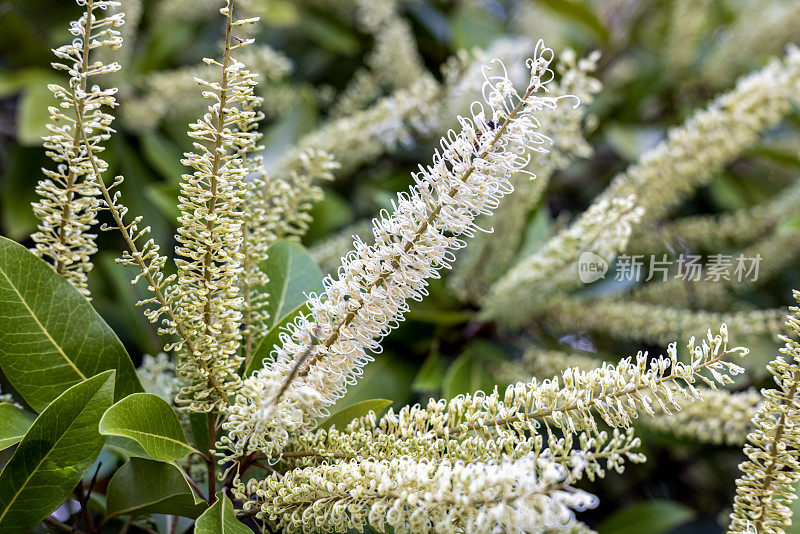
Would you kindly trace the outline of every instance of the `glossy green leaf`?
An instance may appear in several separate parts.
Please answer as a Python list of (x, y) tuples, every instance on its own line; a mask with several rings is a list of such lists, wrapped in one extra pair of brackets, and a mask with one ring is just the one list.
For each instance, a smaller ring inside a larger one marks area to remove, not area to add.
[(15, 534), (29, 530), (60, 506), (70, 494), (100, 453), (105, 439), (96, 429), (104, 411), (113, 403), (114, 371), (107, 371), (71, 387), (51, 403), (39, 416), (25, 435), (0, 475), (0, 534)]
[(469, 345), (465, 351), (451, 364), (446, 373), (442, 383), (442, 391), (445, 398), (451, 399), (460, 394), (473, 393), (479, 390), (490, 393), (497, 384), (496, 380), (490, 370), (490, 363), (504, 360), (503, 353), (493, 345), (487, 342), (476, 342)]
[(695, 512), (687, 506), (674, 501), (666, 500), (656, 500), (652, 501), (637, 503), (622, 509), (614, 513), (600, 524), (597, 530), (599, 534), (638, 534), (644, 532), (651, 534), (661, 534), (669, 531), (689, 521), (695, 516)]
[(2, 403), (0, 406), (0, 450), (5, 449), (19, 442), (23, 437), (35, 420), (36, 416), (28, 412), (21, 408), (9, 403)]
[(150, 458), (148, 454), (140, 444), (134, 440), (123, 436), (107, 436), (106, 445), (123, 459), (127, 460), (133, 457)]
[(175, 465), (141, 458), (133, 458), (118, 470), (109, 483), (106, 506), (108, 517), (127, 515), (140, 515), (161, 513), (193, 518), (198, 517), (206, 507), (205, 501), (196, 496), (181, 472)]
[(190, 443), (195, 446), (198, 450), (203, 451), (209, 450), (208, 419), (208, 414), (204, 413), (190, 413), (188, 415), (190, 431)]
[(267, 310), (270, 315), (268, 327), (272, 328), (282, 319), (306, 301), (305, 293), (313, 291), (318, 292), (322, 290), (322, 274), (319, 268), (304, 248), (295, 242), (287, 241), (278, 241), (267, 250), (268, 258), (258, 266), (269, 276), (269, 282), (265, 288), (269, 295)]
[(236, 512), (230, 499), (222, 492), (218, 492), (216, 502), (203, 513), (197, 520), (195, 527), (195, 534), (251, 534), (252, 530), (241, 523), (236, 517)]
[(115, 398), (120, 399), (142, 389), (132, 363), (125, 349), (115, 334), (80, 293), (47, 265), (24, 247), (0, 236), (0, 308), (4, 311), (0, 316), (0, 366), (11, 384), (34, 410), (40, 411), (69, 387), (105, 370), (116, 369)]
[(358, 402), (346, 407), (330, 416), (329, 418), (319, 424), (318, 428), (323, 429), (327, 429), (335, 426), (341, 430), (348, 424), (355, 419), (366, 415), (371, 411), (375, 412), (376, 416), (379, 416), (392, 404), (393, 400), (383, 399), (371, 399)]
[(277, 324), (273, 326), (259, 343), (253, 352), (253, 356), (246, 369), (245, 376), (249, 376), (264, 366), (264, 359), (268, 357), (274, 348), (274, 346), (280, 342), (279, 338), (280, 332), (285, 331), (285, 327), (292, 322), (302, 313), (308, 314), (310, 311), (307, 304), (303, 303), (281, 319)]
[(177, 415), (171, 406), (159, 396), (149, 393), (138, 393), (127, 397), (109, 408), (100, 421), (100, 432), (105, 435), (122, 436), (136, 441), (147, 453), (153, 459), (164, 462), (177, 460), (197, 451), (189, 445)]

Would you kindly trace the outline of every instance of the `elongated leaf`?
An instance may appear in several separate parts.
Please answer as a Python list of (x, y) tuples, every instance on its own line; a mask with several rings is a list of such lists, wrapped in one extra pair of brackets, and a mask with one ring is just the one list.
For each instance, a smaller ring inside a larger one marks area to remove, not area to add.
[(264, 359), (268, 357), (274, 348), (275, 345), (279, 343), (279, 334), (284, 331), (286, 326), (293, 321), (302, 313), (309, 314), (309, 308), (305, 302), (285, 316), (276, 324), (272, 327), (260, 342), (253, 353), (253, 356), (246, 369), (245, 376), (250, 376), (256, 371), (264, 366)]
[(306, 301), (305, 293), (312, 291), (319, 292), (322, 288), (322, 273), (311, 257), (301, 245), (290, 241), (280, 241), (268, 248), (268, 258), (258, 266), (268, 275), (270, 281), (266, 288), (269, 294), (269, 302), (267, 310), (271, 316), (267, 327), (272, 328), (282, 319)]
[(191, 436), (190, 437), (190, 443), (200, 451), (205, 451), (209, 450), (208, 419), (207, 414), (203, 413), (190, 413), (188, 416)]
[(105, 439), (97, 430), (100, 419), (107, 408), (111, 405), (113, 397), (114, 371), (107, 371), (71, 387), (50, 404), (39, 416), (24, 437), (0, 475), (0, 534), (15, 534), (28, 531), (61, 505), (100, 453)]
[(100, 432), (105, 435), (120, 436), (134, 440), (155, 460), (166, 462), (180, 459), (195, 451), (189, 444), (179, 420), (171, 406), (157, 395), (149, 393), (137, 393), (123, 399), (109, 408), (100, 421)]
[(71, 386), (103, 371), (113, 369), (117, 371), (115, 394), (117, 400), (142, 389), (131, 360), (118, 338), (82, 295), (44, 262), (22, 246), (0, 236), (0, 315), (0, 366), (13, 386), (34, 410), (41, 412), (49, 403)]
[(140, 444), (133, 439), (121, 436), (107, 436), (106, 445), (121, 457), (127, 460), (133, 457), (145, 458), (149, 459), (150, 457)]
[(490, 371), (490, 362), (496, 362), (504, 360), (503, 352), (488, 342), (474, 342), (468, 346), (464, 352), (451, 364), (446, 373), (442, 383), (442, 391), (445, 398), (451, 399), (460, 394), (473, 393), (479, 390), (486, 392), (492, 391), (497, 383)]
[(353, 420), (368, 414), (371, 411), (375, 412), (376, 416), (379, 416), (392, 404), (393, 400), (383, 399), (370, 399), (350, 405), (335, 413), (318, 426), (322, 429), (327, 429), (335, 426), (341, 430)]
[(678, 502), (667, 500), (656, 500), (652, 501), (637, 503), (622, 509), (614, 513), (600, 524), (597, 529), (599, 534), (636, 534), (644, 532), (655, 534), (668, 532), (692, 519), (696, 514), (692, 509)]
[(181, 472), (177, 467), (171, 464), (140, 458), (131, 458), (111, 479), (108, 489), (106, 507), (108, 517), (124, 515), (140, 515), (161, 513), (193, 518), (198, 517), (206, 507), (204, 501), (196, 496)]
[(23, 437), (33, 423), (36, 417), (23, 409), (9, 403), (2, 403), (0, 406), (0, 450), (7, 448), (19, 442)]
[(416, 392), (425, 391), (436, 391), (440, 389), (445, 375), (445, 368), (438, 353), (433, 352), (426, 359), (420, 368), (411, 386), (412, 390)]
[(203, 513), (197, 520), (195, 527), (195, 534), (252, 534), (251, 529), (242, 524), (236, 517), (234, 508), (230, 499), (222, 492), (218, 492), (216, 502)]

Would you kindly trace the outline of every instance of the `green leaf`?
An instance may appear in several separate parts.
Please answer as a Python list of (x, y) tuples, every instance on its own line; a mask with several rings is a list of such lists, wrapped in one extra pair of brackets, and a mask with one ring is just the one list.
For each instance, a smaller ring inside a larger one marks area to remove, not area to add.
[(361, 401), (379, 398), (385, 398), (392, 399), (395, 409), (404, 405), (411, 399), (411, 391), (410, 386), (417, 368), (406, 360), (394, 357), (388, 350), (383, 353), (375, 356), (375, 361), (369, 364), (364, 368), (364, 372), (356, 384), (349, 387), (347, 393), (330, 408), (333, 413)]
[(198, 517), (206, 507), (205, 503), (195, 495), (179, 468), (171, 464), (140, 458), (132, 458), (112, 477), (108, 487), (106, 508), (108, 517), (123, 515), (141, 515), (161, 513), (193, 518)]
[(310, 311), (306, 303), (303, 303), (281, 319), (282, 320), (273, 326), (259, 343), (253, 353), (253, 356), (246, 369), (245, 376), (249, 376), (263, 367), (264, 359), (268, 357), (274, 348), (274, 346), (280, 342), (279, 337), (280, 333), (285, 330), (285, 327), (292, 322), (302, 313), (308, 314)]
[(27, 81), (26, 88), (20, 100), (17, 122), (17, 139), (21, 145), (34, 146), (40, 146), (42, 142), (42, 136), (51, 135), (46, 126), (50, 121), (49, 106), (55, 106), (57, 101), (47, 86), (51, 83), (64, 84), (66, 80), (52, 74), (43, 74), (39, 77), (31, 76)]
[(470, 50), (476, 47), (485, 48), (489, 45), (504, 31), (499, 21), (484, 9), (470, 6), (463, 6), (455, 12), (452, 22), (452, 37), (455, 48), (459, 49)]
[(579, 1), (575, 0), (542, 0), (542, 3), (554, 11), (567, 16), (576, 22), (581, 24), (593, 32), (604, 42), (608, 42), (610, 36), (609, 31), (591, 9)]
[(112, 369), (116, 370), (115, 399), (143, 390), (133, 365), (125, 349), (115, 334), (80, 293), (39, 258), (22, 246), (0, 236), (0, 306), (4, 310), (0, 317), (0, 366), (11, 384), (34, 410), (39, 412), (69, 387), (103, 371)]
[(140, 444), (134, 440), (123, 436), (107, 436), (107, 446), (121, 457), (126, 460), (130, 459), (132, 457), (150, 458), (148, 454)]
[(210, 449), (208, 430), (208, 413), (189, 413), (188, 416), (191, 436), (190, 439), (191, 444), (201, 451), (206, 451)]
[(487, 392), (492, 391), (497, 384), (496, 380), (489, 371), (489, 363), (504, 360), (504, 354), (492, 344), (483, 341), (470, 344), (466, 349), (449, 367), (442, 383), (443, 396), (449, 400), (460, 394), (473, 393), (479, 390)]
[(332, 19), (314, 14), (306, 10), (302, 19), (303, 27), (303, 33), (313, 40), (323, 48), (337, 54), (341, 54), (347, 56), (354, 56), (360, 48), (358, 38), (350, 30), (335, 23)]
[(252, 530), (241, 523), (236, 517), (235, 510), (231, 501), (223, 492), (218, 492), (216, 502), (203, 513), (197, 520), (195, 527), (195, 534), (251, 534)]
[(647, 502), (636, 503), (614, 513), (600, 524), (597, 530), (599, 534), (637, 534), (644, 532), (651, 534), (659, 534), (667, 532), (689, 521), (695, 516), (695, 512), (690, 508), (674, 501), (666, 500), (655, 500)]
[(428, 357), (420, 368), (410, 388), (415, 392), (426, 391), (436, 391), (440, 389), (445, 375), (445, 368), (442, 362), (440, 355), (434, 351)]
[(122, 436), (136, 441), (153, 459), (164, 462), (177, 460), (197, 451), (188, 444), (185, 434), (176, 413), (169, 404), (157, 395), (149, 393), (137, 393), (127, 397), (110, 407), (100, 422), (100, 432), (105, 435)]
[(114, 371), (107, 371), (71, 387), (52, 402), (39, 416), (25, 435), (0, 475), (0, 534), (8, 534), (24, 532), (32, 528), (61, 505), (84, 475), (100, 453), (105, 439), (97, 430), (99, 421), (106, 409), (111, 405), (113, 397)]
[(180, 163), (183, 151), (175, 142), (157, 131), (150, 130), (145, 132), (140, 136), (141, 146), (141, 152), (149, 165), (154, 169), (169, 183), (178, 183), (182, 175), (186, 172), (186, 168)]
[(322, 282), (322, 273), (314, 261), (302, 246), (294, 242), (284, 240), (276, 243), (267, 250), (268, 258), (258, 266), (270, 279), (265, 289), (269, 294), (269, 302), (267, 308), (270, 318), (267, 328), (272, 328), (282, 319), (306, 301), (304, 293), (321, 291), (323, 287)]
[(36, 417), (23, 409), (9, 403), (2, 403), (0, 406), (0, 450), (5, 449), (19, 442), (23, 437), (33, 423)]
[(367, 415), (370, 411), (375, 412), (376, 416), (379, 416), (392, 404), (393, 400), (383, 399), (371, 399), (358, 402), (344, 408), (335, 413), (317, 426), (321, 429), (328, 429), (335, 426), (339, 429), (343, 429), (348, 424), (355, 419)]

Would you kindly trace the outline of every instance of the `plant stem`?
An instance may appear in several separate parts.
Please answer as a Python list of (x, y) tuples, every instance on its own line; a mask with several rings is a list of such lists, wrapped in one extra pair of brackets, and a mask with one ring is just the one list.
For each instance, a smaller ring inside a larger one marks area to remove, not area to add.
[(216, 500), (216, 481), (215, 458), (214, 448), (216, 441), (216, 437), (217, 433), (215, 417), (213, 412), (208, 412), (207, 416), (208, 426), (208, 456), (206, 460), (207, 464), (208, 492), (208, 497), (207, 502), (212, 505)]
[(56, 529), (65, 532), (75, 534), (88, 534), (84, 532), (68, 525), (49, 516), (44, 519), (43, 522)]
[(173, 463), (181, 472), (188, 483), (199, 497), (208, 503), (209, 501), (207, 497), (203, 493), (201, 489), (197, 483), (193, 480), (189, 473), (180, 467), (177, 463)]

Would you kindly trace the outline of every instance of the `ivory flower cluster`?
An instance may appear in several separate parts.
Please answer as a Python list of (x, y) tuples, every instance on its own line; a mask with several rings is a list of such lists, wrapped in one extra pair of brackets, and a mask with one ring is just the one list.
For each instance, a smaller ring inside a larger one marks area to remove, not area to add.
[(368, 0), (355, 1), (355, 15), (361, 29), (374, 37), (374, 46), (365, 59), (366, 66), (356, 71), (344, 91), (338, 95), (332, 111), (333, 116), (352, 114), (365, 107), (385, 89), (404, 88), (423, 78), (431, 79), (431, 75), (427, 70), (417, 48), (410, 25), (400, 14), (395, 0), (386, 0), (379, 2)]
[(270, 298), (265, 288), (269, 277), (260, 269), (260, 263), (267, 259), (269, 247), (281, 239), (298, 239), (305, 234), (311, 221), (310, 211), (314, 203), (323, 198), (323, 190), (317, 183), (333, 179), (332, 171), (339, 166), (328, 153), (310, 149), (300, 154), (298, 169), (289, 170), (287, 176), (267, 174), (260, 157), (250, 158), (251, 172), (246, 191), (243, 212), (243, 234), (242, 239), (243, 269), (241, 289), (244, 300), (243, 329), (245, 356), (248, 362), (254, 348), (266, 332), (265, 323), (270, 318), (265, 308)]
[[(559, 293), (579, 286), (581, 282), (577, 270), (579, 259), (582, 252), (589, 251), (605, 259), (613, 258), (626, 247), (634, 227), (645, 214), (634, 194), (626, 197), (607, 198), (595, 203), (570, 227), (549, 240), (541, 250), (519, 262), (494, 284), (485, 299), (481, 315), (486, 319), (500, 319), (505, 324), (517, 326)], [(508, 308), (508, 298), (517, 306), (518, 292), (523, 292), (526, 297), (525, 302), (519, 302), (519, 307)], [(541, 291), (533, 292), (532, 287), (539, 287)]]
[[(755, 532), (760, 533), (783, 534), (792, 521), (791, 503), (797, 498), (795, 487), (800, 478), (800, 343), (800, 307), (794, 306), (786, 318), (786, 325), (793, 337), (781, 336), (785, 344), (780, 350), (788, 359), (779, 356), (767, 366), (775, 381), (777, 388), (762, 391), (765, 403), (753, 418), (752, 423), (755, 428), (748, 436), (744, 451), (749, 458), (739, 466), (743, 474), (736, 482), (737, 490), (729, 533), (734, 534)], [(794, 291), (795, 300), (800, 303), (800, 291)]]
[[(152, 72), (133, 81), (138, 90), (136, 95), (130, 97), (123, 102), (121, 119), (128, 128), (139, 131), (155, 128), (164, 117), (181, 118), (201, 114), (205, 105), (205, 99), (196, 91), (197, 85), (196, 79), (214, 79), (218, 74), (216, 65), (203, 63), (203, 64), (180, 67), (172, 70)], [(287, 108), (293, 97), (281, 82), (289, 75), (292, 69), (291, 61), (284, 55), (265, 45), (247, 47), (239, 52), (237, 59), (260, 77), (259, 96), (262, 100), (262, 107), (272, 112)]]
[[(703, 395), (694, 383), (701, 381), (712, 387), (732, 382), (730, 376), (742, 369), (724, 358), (746, 353), (746, 348), (727, 348), (727, 328), (723, 325), (718, 335), (709, 335), (698, 344), (690, 340), (690, 364), (679, 362), (674, 344), (669, 347), (669, 356), (648, 361), (646, 354), (588, 371), (569, 369), (553, 379), (515, 384), (501, 393), (463, 395), (449, 401), (431, 401), (425, 406), (409, 406), (378, 419), (373, 412), (343, 427), (297, 433), (275, 460), (290, 467), (283, 478), (272, 475), (261, 481), (236, 482), (234, 491), (247, 507), (259, 506), (259, 516), (278, 527), (310, 531), (310, 518), (324, 517), (328, 529), (359, 528), (364, 520), (381, 529), (385, 517), (393, 528), (411, 532), (451, 532), (448, 528), (470, 528), (454, 516), (447, 516), (454, 524), (422, 523), (411, 513), (419, 506), (425, 506), (425, 499), (405, 500), (402, 490), (402, 474), (392, 472), (391, 479), (350, 479), (348, 474), (371, 472), (374, 466), (396, 465), (397, 459), (408, 459), (402, 469), (412, 472), (418, 464), (434, 466), (468, 466), (471, 483), (459, 500), (451, 501), (451, 505), (482, 498), (482, 476), (490, 476), (494, 460), (515, 465), (533, 458), (547, 463), (544, 471), (539, 463), (529, 466), (528, 473), (543, 477), (554, 468), (563, 484), (571, 485), (585, 477), (591, 480), (609, 470), (623, 471), (625, 461), (640, 462), (645, 458), (636, 450), (640, 443), (629, 426), (639, 415), (675, 412)], [(383, 480), (391, 480), (393, 512), (366, 507), (359, 499)], [(537, 515), (535, 505), (525, 502), (525, 516)], [(614, 428), (612, 436), (599, 429), (600, 420)], [(476, 532), (490, 531), (489, 525), (482, 525)], [(308, 499), (309, 484), (317, 497)], [(337, 513), (338, 508), (345, 508), (349, 513)]]
[(233, 16), (233, 0), (219, 11), (227, 20), (226, 44), (222, 62), (206, 58), (206, 63), (221, 70), (221, 80), (217, 82), (198, 81), (205, 97), (212, 101), (206, 114), (189, 127), (195, 153), (187, 153), (183, 163), (191, 168), (192, 173), (183, 176), (180, 188), (176, 254), (177, 280), (170, 290), (177, 317), (192, 342), (190, 350), (181, 338), (173, 347), (183, 349), (178, 367), (179, 375), (187, 381), (176, 400), (197, 411), (208, 411), (232, 394), (239, 380), (236, 372), (242, 360), (240, 352), (242, 310), (243, 304), (237, 279), (242, 275), (242, 250), (243, 230), (241, 213), (246, 193), (245, 179), (250, 170), (246, 158), (256, 150), (260, 135), (256, 130), (260, 114), (256, 109), (260, 100), (253, 94), (257, 77), (232, 55), (253, 40), (236, 38), (234, 32), (244, 25), (254, 23), (253, 19), (236, 20)]
[(577, 325), (584, 329), (608, 333), (621, 339), (646, 340), (661, 344), (677, 337), (686, 337), (692, 333), (722, 322), (727, 322), (738, 336), (773, 334), (781, 330), (785, 309), (748, 310), (733, 312), (717, 312), (695, 311), (685, 307), (673, 307), (660, 304), (650, 304), (608, 299), (591, 299), (576, 297), (563, 297), (546, 305), (542, 313), (548, 318), (549, 324), (559, 331), (574, 331)]
[(576, 158), (589, 156), (592, 150), (582, 133), (586, 109), (603, 85), (592, 76), (600, 57), (599, 53), (591, 53), (588, 57), (578, 59), (574, 51), (568, 49), (561, 54), (557, 70), (562, 78), (550, 88), (552, 95), (573, 95), (580, 99), (581, 106), (559, 106), (542, 117), (543, 131), (548, 137), (559, 140), (548, 154), (533, 154), (529, 167), (536, 170), (537, 180), (531, 181), (521, 174), (513, 180), (514, 193), (491, 220), (481, 220), (481, 225), (491, 225), (492, 233), (478, 235), (472, 245), (463, 251), (448, 282), (451, 287), (473, 301), (479, 301), (495, 280), (505, 273), (513, 262), (523, 238), (530, 213), (540, 201), (552, 174), (566, 167)]
[(91, 256), (97, 251), (93, 229), (97, 222), (97, 211), (101, 206), (97, 181), (109, 165), (96, 155), (104, 150), (102, 144), (110, 138), (113, 117), (106, 111), (116, 106), (116, 88), (102, 89), (94, 81), (96, 77), (116, 72), (121, 66), (115, 62), (108, 64), (96, 60), (96, 55), (100, 48), (116, 49), (122, 44), (119, 29), (125, 21), (122, 13), (104, 14), (108, 8), (118, 6), (120, 2), (105, 0), (87, 0), (82, 3), (86, 11), (79, 19), (71, 23), (69, 31), (74, 37), (73, 41), (54, 50), (57, 60), (51, 65), (57, 70), (66, 72), (69, 76), (67, 86), (52, 84), (48, 87), (58, 101), (58, 105), (50, 107), (49, 135), (43, 138), (47, 154), (56, 164), (55, 170), (43, 169), (46, 178), (39, 181), (36, 190), (41, 198), (33, 204), (33, 212), (40, 221), (32, 239), (36, 244), (32, 251), (45, 260), (61, 275), (85, 295), (89, 295), (87, 284), (87, 274), (92, 268)]
[[(673, 208), (691, 191), (707, 183), (720, 168), (754, 142), (760, 133), (777, 123), (790, 109), (800, 86), (800, 49), (790, 45), (784, 58), (775, 60), (761, 70), (740, 79), (733, 90), (715, 99), (708, 108), (698, 113), (682, 126), (671, 129), (663, 142), (643, 155), (637, 163), (615, 178), (609, 186), (571, 226), (553, 239), (545, 249), (523, 260), (494, 285), (484, 303), (483, 318), (499, 321), (508, 326), (518, 326), (531, 317), (553, 292), (552, 278), (568, 270), (568, 266), (577, 260), (578, 253), (587, 250), (600, 254), (607, 262), (611, 259), (592, 247), (595, 238), (619, 226), (614, 210), (605, 217), (601, 214), (623, 199), (634, 197), (637, 205), (644, 212), (635, 219), (639, 222), (656, 220)], [(570, 274), (569, 281), (577, 285), (577, 277)], [(555, 289), (565, 289), (557, 284)]]
[(342, 532), (352, 529), (362, 530), (367, 524), (381, 532), (391, 528), (394, 532), (412, 534), (433, 533), (442, 534), (494, 532), (500, 529), (506, 532), (541, 533), (570, 526), (574, 521), (574, 512), (596, 507), (597, 497), (566, 485), (564, 469), (544, 458), (527, 456), (520, 459), (470, 463), (445, 461), (437, 462), (407, 458), (378, 461), (347, 462), (290, 471), (280, 479), (274, 475), (256, 490), (262, 505), (258, 514), (277, 529), (290, 533), (310, 533), (328, 530)]
[(557, 106), (557, 99), (535, 95), (549, 80), (552, 51), (540, 44), (529, 64), (530, 80), (521, 96), (507, 78), (505, 68), (499, 63), (485, 69), (484, 104), (476, 103), (469, 118), (460, 117), (461, 132), (450, 131), (441, 141), (441, 150), (435, 152), (432, 165), (420, 168), (408, 193), (399, 193), (393, 211), (373, 220), (374, 245), (355, 240), (355, 249), (344, 258), (336, 276), (324, 279), (325, 294), (309, 298), (310, 315), (299, 317), (281, 337), (281, 346), (276, 348), (265, 368), (245, 381), (226, 422), (236, 452), (274, 447), (281, 442), (274, 435), (300, 427), (311, 418), (324, 414), (324, 408), (342, 395), (348, 385), (355, 382), (365, 364), (373, 359), (369, 352), (380, 351), (380, 340), (402, 321), (408, 299), (421, 300), (426, 293), (427, 278), (438, 277), (439, 269), (451, 266), (454, 251), (466, 246), (461, 236), (472, 236), (478, 230), (473, 219), (496, 208), (501, 197), (511, 191), (509, 179), (527, 165), (526, 151), (541, 150), (551, 141), (538, 132), (537, 112)]
[[(761, 396), (755, 389), (733, 392), (724, 389), (698, 388), (698, 399), (679, 400), (680, 410), (671, 409), (669, 413), (659, 413), (657, 409), (655, 415), (640, 417), (639, 424), (677, 437), (706, 443), (736, 445), (741, 445), (752, 428), (750, 421), (763, 402)], [(505, 381), (513, 381), (530, 377), (546, 378), (559, 375), (567, 368), (577, 368), (585, 371), (598, 368), (604, 361), (597, 355), (592, 356), (587, 353), (574, 353), (556, 350), (529, 349), (520, 362), (505, 362), (498, 368), (498, 376)]]
[(675, 343), (670, 345), (666, 355), (648, 361), (647, 353), (639, 352), (635, 358), (625, 358), (615, 365), (605, 362), (598, 368), (587, 370), (568, 368), (559, 377), (509, 386), (503, 395), (496, 391), (487, 395), (476, 394), (457, 397), (449, 402), (430, 401), (426, 407), (415, 406), (403, 408), (397, 414), (391, 410), (379, 420), (367, 417), (352, 425), (352, 429), (363, 427), (378, 433), (406, 436), (460, 436), (470, 432), (489, 433), (503, 426), (538, 434), (543, 424), (548, 433), (555, 427), (565, 433), (575, 433), (585, 430), (597, 431), (596, 413), (605, 424), (614, 427), (626, 427), (641, 413), (653, 415), (656, 407), (665, 412), (680, 409), (679, 399), (698, 399), (700, 394), (694, 384), (700, 381), (713, 388), (731, 383), (731, 376), (744, 371), (741, 367), (725, 358), (737, 354), (743, 356), (749, 351), (742, 347), (728, 348), (728, 327), (723, 324), (718, 335), (710, 332), (698, 344), (692, 337), (688, 345), (690, 362), (679, 362)]
[(651, 254), (658, 251), (657, 247), (664, 251), (680, 243), (696, 251), (718, 250), (722, 248), (736, 248), (750, 244), (766, 235), (780, 223), (789, 218), (800, 209), (800, 183), (788, 187), (781, 191), (773, 198), (755, 206), (720, 215), (703, 215), (684, 217), (663, 225), (645, 225), (635, 231), (627, 250), (630, 255), (639, 254)]

